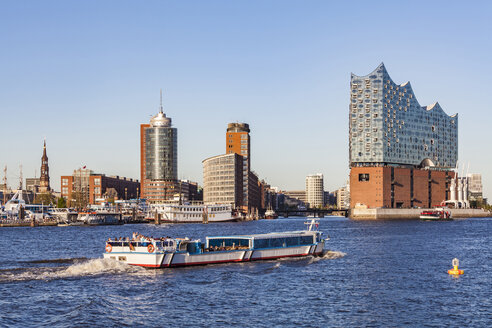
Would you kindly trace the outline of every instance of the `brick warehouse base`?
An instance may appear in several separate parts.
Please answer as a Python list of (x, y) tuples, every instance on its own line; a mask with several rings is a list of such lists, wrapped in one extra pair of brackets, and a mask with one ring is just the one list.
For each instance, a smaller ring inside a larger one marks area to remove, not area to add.
[[(377, 208), (372, 208), (368, 209), (362, 208), (354, 208), (350, 210), (349, 217), (354, 220), (412, 220), (419, 219), (420, 213), (427, 209), (399, 209)], [(456, 219), (465, 218), (492, 217), (492, 213), (481, 209), (446, 209), (451, 212), (452, 218)]]
[(351, 209), (358, 204), (362, 204), (370, 208), (429, 208), (440, 204), (449, 198), (449, 188), (451, 179), (455, 177), (455, 172), (401, 167), (379, 166), (381, 167), (351, 167), (350, 177)]

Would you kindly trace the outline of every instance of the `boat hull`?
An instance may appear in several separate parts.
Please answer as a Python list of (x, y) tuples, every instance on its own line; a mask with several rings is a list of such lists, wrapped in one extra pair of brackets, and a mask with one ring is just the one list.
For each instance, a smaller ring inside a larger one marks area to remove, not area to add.
[(420, 220), (425, 221), (451, 221), (454, 219), (450, 218), (445, 218), (429, 216), (425, 215), (421, 215), (420, 218)]

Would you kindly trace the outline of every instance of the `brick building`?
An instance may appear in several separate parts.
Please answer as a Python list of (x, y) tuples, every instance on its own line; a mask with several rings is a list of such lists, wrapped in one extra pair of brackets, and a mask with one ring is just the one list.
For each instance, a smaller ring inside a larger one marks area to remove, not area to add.
[(77, 206), (84, 207), (88, 204), (95, 204), (102, 200), (117, 199), (134, 199), (139, 197), (139, 190), (140, 184), (138, 180), (131, 179), (117, 176), (107, 176), (103, 174), (95, 173), (91, 170), (83, 168), (74, 171), (72, 176), (61, 176), (61, 196), (65, 198), (68, 202), (69, 206)]
[[(225, 155), (219, 155), (203, 160), (204, 176), (204, 202), (219, 202), (221, 198), (225, 202), (233, 204), (238, 209), (245, 213), (260, 211), (264, 205), (264, 187), (256, 174), (251, 170), (250, 163), (250, 133), (249, 125), (245, 123), (229, 123), (227, 127), (226, 136), (226, 151)], [(225, 187), (231, 192), (228, 198), (224, 193)], [(228, 166), (225, 170), (219, 168)]]

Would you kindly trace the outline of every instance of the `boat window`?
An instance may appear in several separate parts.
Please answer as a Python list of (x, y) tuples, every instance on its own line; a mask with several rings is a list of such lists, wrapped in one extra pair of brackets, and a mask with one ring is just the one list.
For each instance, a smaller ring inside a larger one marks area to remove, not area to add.
[(302, 245), (306, 245), (313, 244), (313, 236), (301, 236), (300, 239), (301, 239), (301, 243)]
[(270, 240), (270, 247), (282, 247), (284, 243), (285, 239), (286, 238), (275, 238)]
[(267, 239), (255, 239), (254, 243), (254, 247), (257, 249), (265, 248), (269, 248), (269, 240)]
[(219, 238), (215, 239), (209, 239), (209, 244), (208, 242), (209, 247), (249, 247), (249, 239), (233, 238)]
[(295, 246), (299, 245), (299, 237), (287, 237), (286, 239), (285, 237), (286, 246)]

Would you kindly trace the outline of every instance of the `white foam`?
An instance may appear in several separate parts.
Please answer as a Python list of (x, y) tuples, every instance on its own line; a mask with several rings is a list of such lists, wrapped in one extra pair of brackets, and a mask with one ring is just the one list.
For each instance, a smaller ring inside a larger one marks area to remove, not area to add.
[(103, 274), (142, 273), (147, 272), (144, 268), (132, 266), (110, 259), (93, 259), (85, 262), (74, 264), (65, 268), (66, 267), (46, 268), (29, 268), (22, 272), (5, 272), (0, 275), (0, 281), (18, 281), (41, 280), (47, 280), (73, 278), (88, 276), (95, 276)]
[(325, 249), (324, 251), (323, 249), (323, 254), (320, 256), (313, 257), (312, 263), (313, 262), (317, 262), (323, 260), (333, 260), (338, 259), (343, 257), (348, 254), (342, 252), (334, 251), (330, 251)]
[(128, 265), (122, 262), (117, 261), (110, 259), (94, 259), (83, 263), (75, 264), (70, 266), (59, 274), (61, 278), (82, 276), (95, 275), (106, 273), (114, 273), (137, 272), (145, 269), (138, 267)]
[(334, 251), (324, 250), (323, 253), (318, 259), (337, 259), (346, 256), (346, 253), (338, 251)]

